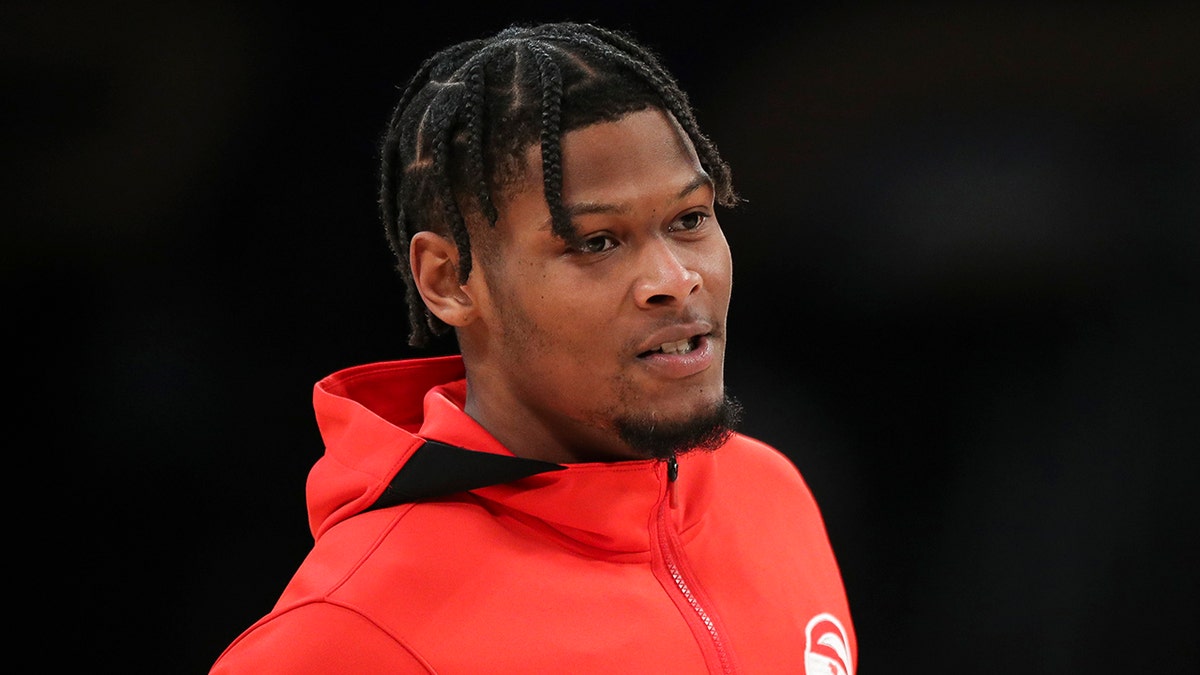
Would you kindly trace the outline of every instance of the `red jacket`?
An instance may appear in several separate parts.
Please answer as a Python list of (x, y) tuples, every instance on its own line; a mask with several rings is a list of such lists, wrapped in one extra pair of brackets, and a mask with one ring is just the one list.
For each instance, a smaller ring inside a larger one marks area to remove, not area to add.
[(327, 451), (310, 472), (307, 490), (314, 545), (271, 612), (241, 634), (216, 661), (211, 673), (495, 674), (514, 673), (645, 673), (852, 674), (858, 649), (842, 581), (817, 505), (794, 465), (780, 451), (738, 434), (716, 451), (680, 454), (674, 482), (664, 461), (648, 460), (560, 465), (517, 458), (462, 411), (466, 386), (460, 357), (450, 356), (364, 365), (337, 372), (316, 384), (313, 403)]

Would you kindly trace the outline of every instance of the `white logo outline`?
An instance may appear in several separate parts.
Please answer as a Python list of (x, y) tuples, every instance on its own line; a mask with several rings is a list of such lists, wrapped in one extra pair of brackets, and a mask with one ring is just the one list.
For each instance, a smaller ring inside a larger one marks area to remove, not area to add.
[(805, 675), (854, 675), (854, 670), (847, 632), (838, 618), (831, 613), (823, 612), (810, 619), (805, 630)]

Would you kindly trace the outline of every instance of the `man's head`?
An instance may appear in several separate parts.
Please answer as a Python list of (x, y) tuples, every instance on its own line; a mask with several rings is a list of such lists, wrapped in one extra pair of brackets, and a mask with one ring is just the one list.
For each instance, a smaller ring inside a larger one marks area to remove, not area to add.
[(446, 48), (424, 62), (405, 89), (385, 133), (382, 151), (380, 207), (384, 225), (397, 261), (397, 269), (407, 282), (411, 346), (425, 346), (432, 334), (444, 334), (448, 327), (428, 311), (412, 285), (409, 264), (409, 237), (418, 231), (433, 230), (454, 237), (463, 259), (460, 271), (464, 282), (472, 269), (472, 245), (465, 224), (474, 215), (495, 223), (494, 195), (521, 178), (523, 152), (530, 144), (541, 143), (544, 149), (544, 190), (554, 216), (554, 232), (566, 240), (574, 233), (561, 208), (561, 135), (568, 131), (653, 105), (669, 111), (683, 127), (715, 185), (719, 205), (732, 206), (737, 202), (727, 165), (696, 124), (688, 98), (652, 52), (624, 34), (586, 24), (556, 23), (529, 27), (511, 27), (488, 38), (465, 42)]
[(688, 100), (654, 55), (626, 36), (587, 25), (561, 23), (508, 29), (493, 37), (452, 46), (429, 59), (407, 87), (393, 115), (383, 146), (381, 209), (408, 291), (413, 346), (454, 327), (468, 372), (468, 411), (517, 453), (560, 462), (660, 455), (720, 443), (737, 417), (737, 405), (725, 396), (723, 381), (724, 327), (731, 285), (731, 256), (713, 208), (737, 203), (727, 166), (697, 127)]

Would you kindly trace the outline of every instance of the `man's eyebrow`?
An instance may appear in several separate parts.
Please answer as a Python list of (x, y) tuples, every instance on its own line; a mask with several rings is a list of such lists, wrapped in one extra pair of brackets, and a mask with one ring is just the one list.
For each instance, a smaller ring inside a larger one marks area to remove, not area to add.
[(714, 185), (710, 176), (704, 172), (699, 172), (677, 195), (677, 199), (682, 199), (704, 186), (712, 187)]
[[(569, 217), (581, 215), (623, 213), (628, 210), (626, 206), (596, 202), (579, 202), (565, 206)], [(677, 193), (676, 199), (683, 199), (700, 188), (714, 185), (711, 177), (702, 172), (698, 172), (692, 180)]]

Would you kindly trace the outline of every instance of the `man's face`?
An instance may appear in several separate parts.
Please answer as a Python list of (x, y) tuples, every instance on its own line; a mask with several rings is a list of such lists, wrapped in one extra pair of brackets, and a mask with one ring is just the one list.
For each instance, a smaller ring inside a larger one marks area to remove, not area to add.
[(712, 440), (712, 428), (729, 420), (723, 380), (726, 317), (730, 298), (732, 266), (729, 247), (716, 219), (713, 188), (692, 147), (672, 118), (654, 108), (566, 133), (562, 139), (563, 200), (583, 244), (574, 247), (552, 234), (543, 189), (540, 150), (530, 148), (525, 180), (502, 199), (492, 254), (478, 255), (466, 287), (476, 304), (478, 318), (459, 332), (468, 370), (468, 411), (517, 454), (560, 462), (605, 460), (665, 455), (674, 445)]

